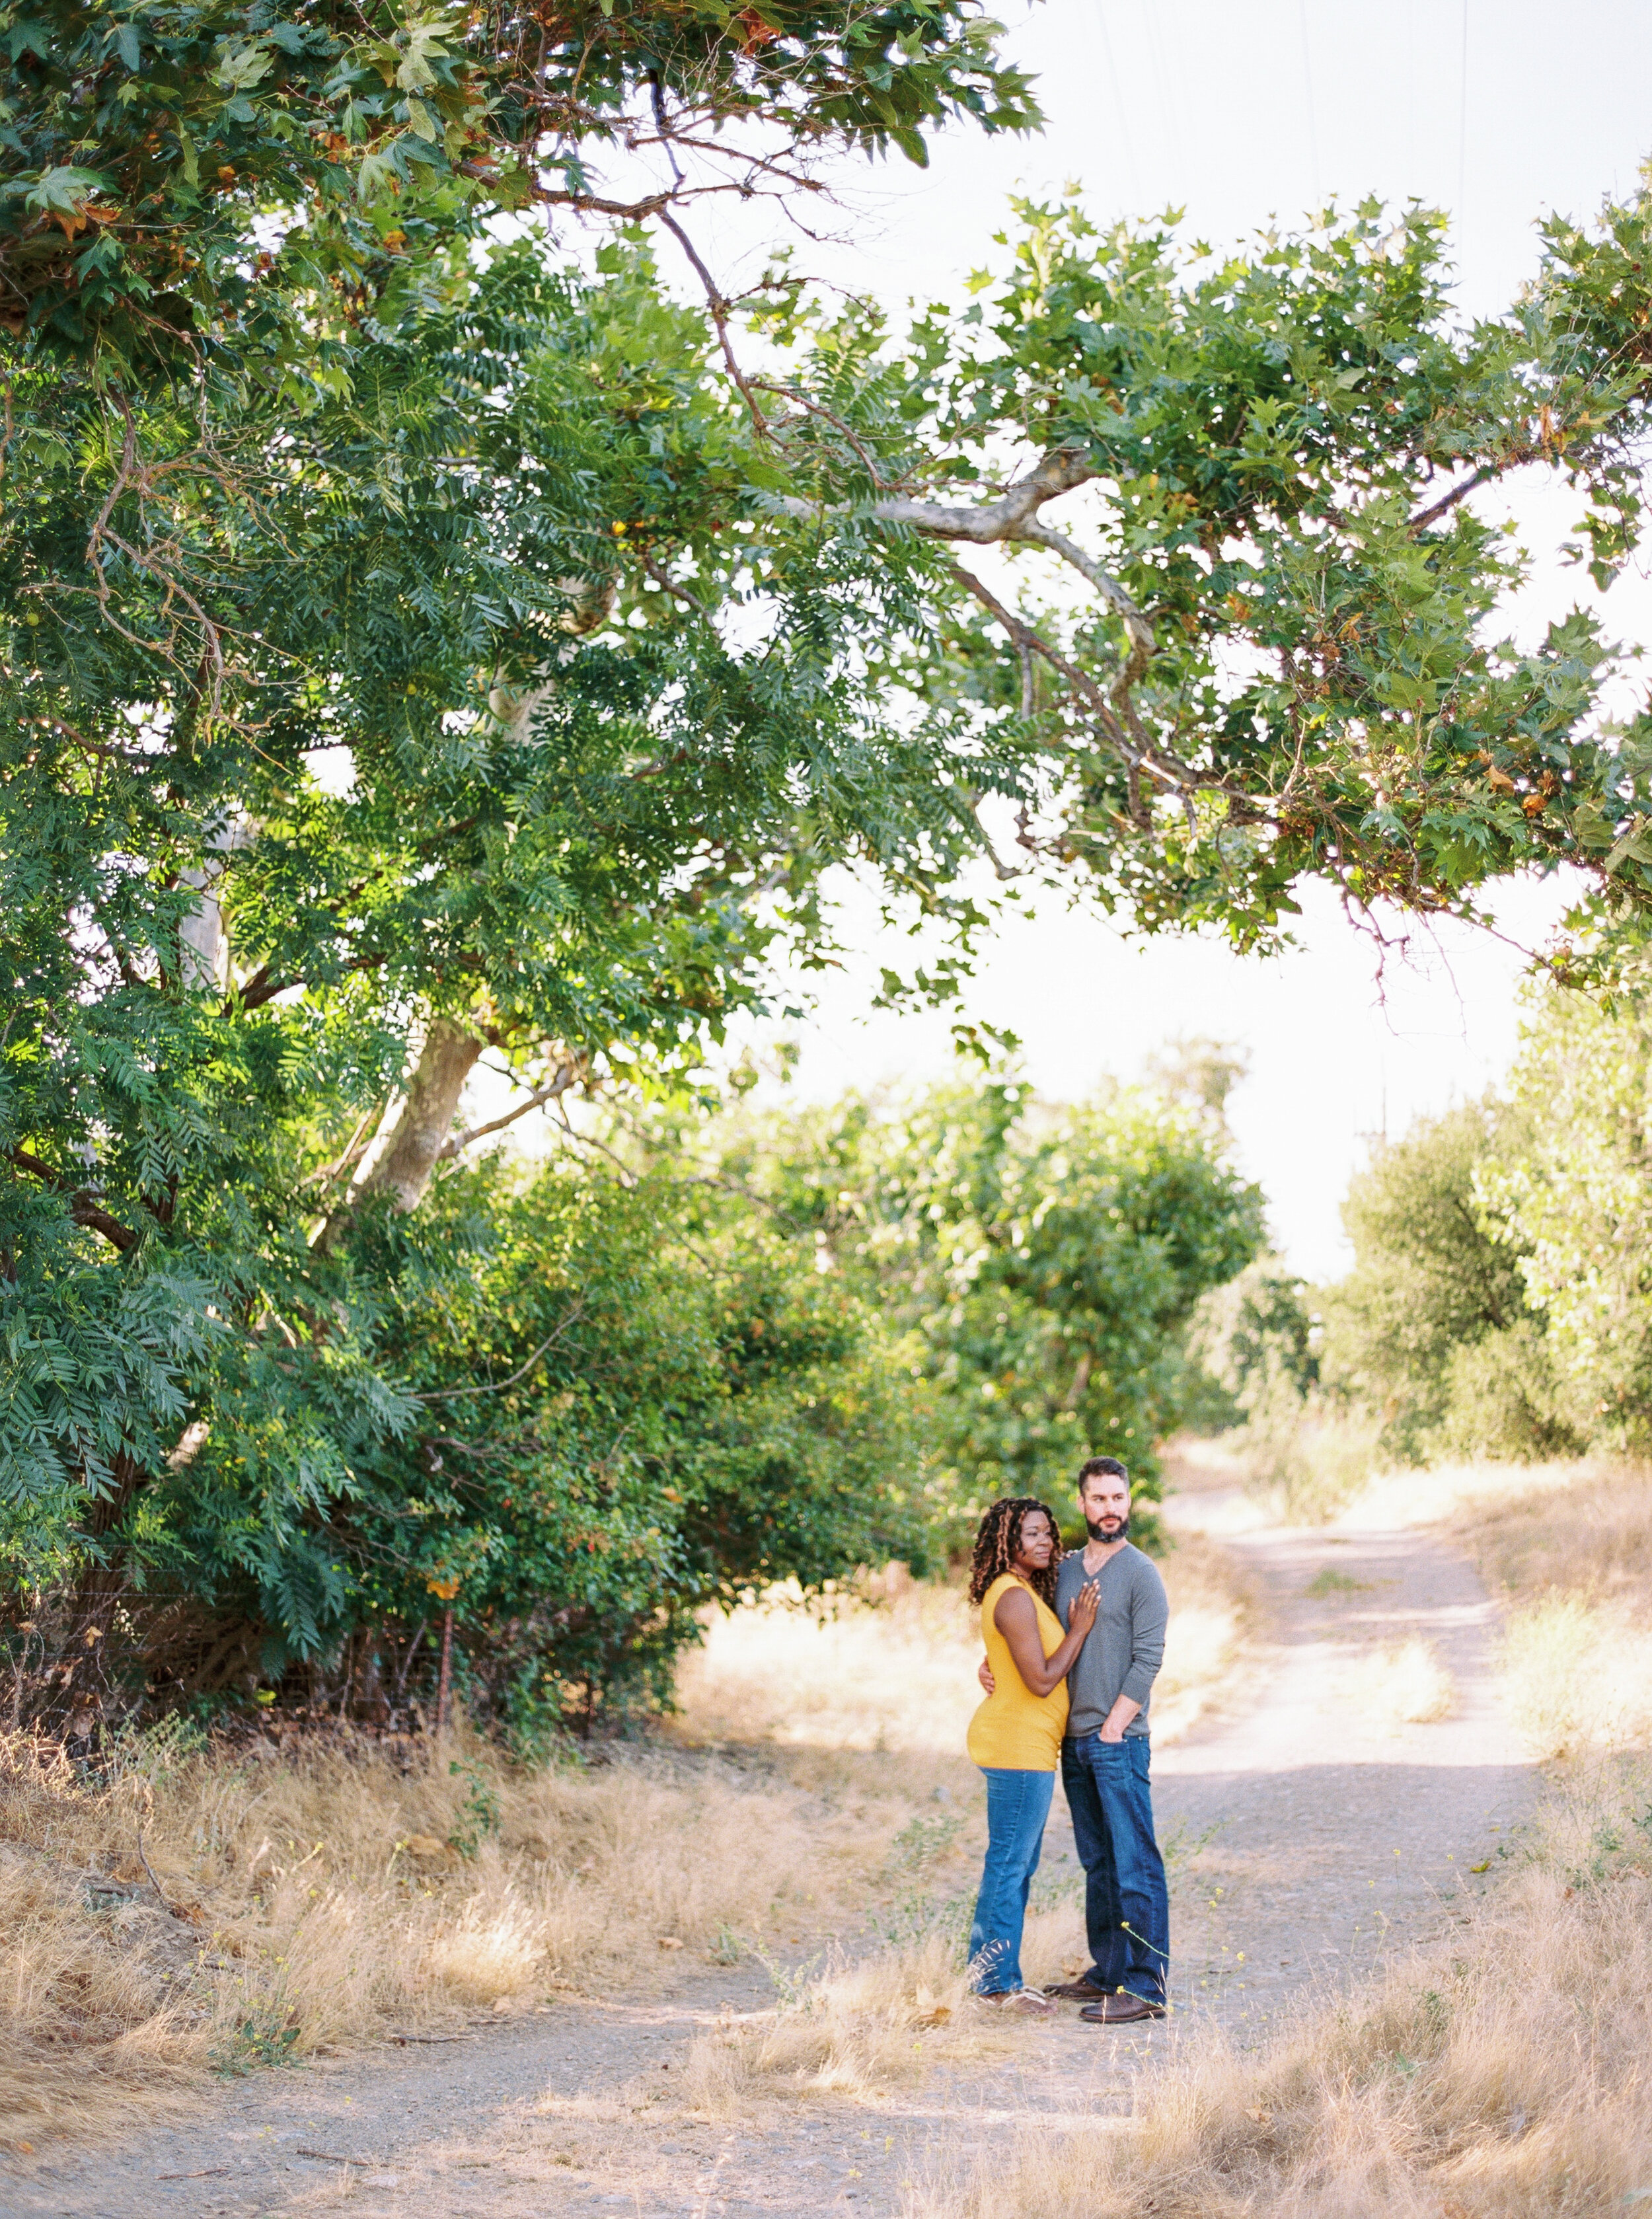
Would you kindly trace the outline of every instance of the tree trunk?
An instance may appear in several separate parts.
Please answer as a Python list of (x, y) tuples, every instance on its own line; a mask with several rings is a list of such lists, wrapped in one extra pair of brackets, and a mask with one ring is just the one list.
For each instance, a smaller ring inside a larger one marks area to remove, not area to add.
[(485, 1043), (479, 1036), (443, 1016), (432, 1021), (400, 1117), (384, 1152), (363, 1184), (362, 1192), (389, 1191), (399, 1210), (408, 1213), (417, 1206), (427, 1186), (439, 1152), (451, 1132), (463, 1085)]
[(439, 1736), (446, 1731), (450, 1695), (453, 1622), (454, 1614), (450, 1605), (444, 1612), (437, 1704), (436, 1731)]

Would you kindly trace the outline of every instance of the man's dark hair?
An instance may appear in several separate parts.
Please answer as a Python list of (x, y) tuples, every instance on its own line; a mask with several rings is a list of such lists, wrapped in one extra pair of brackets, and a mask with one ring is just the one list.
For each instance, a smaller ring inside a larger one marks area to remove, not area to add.
[(1128, 1484), (1129, 1474), (1127, 1466), (1117, 1458), (1099, 1455), (1086, 1460), (1080, 1469), (1078, 1482), (1078, 1492), (1082, 1496), (1085, 1482), (1090, 1477), (1102, 1475), (1116, 1476)]
[(1057, 1567), (1060, 1554), (1059, 1526), (1048, 1507), (1036, 1498), (1003, 1498), (991, 1506), (981, 1520), (973, 1549), (969, 1596), (971, 1603), (979, 1603), (995, 1580), (1011, 1569), (1011, 1561), (1019, 1547), (1023, 1521), (1032, 1513), (1041, 1512), (1048, 1521), (1056, 1546), (1049, 1566), (1027, 1575), (1029, 1586), (1053, 1610), (1055, 1604)]

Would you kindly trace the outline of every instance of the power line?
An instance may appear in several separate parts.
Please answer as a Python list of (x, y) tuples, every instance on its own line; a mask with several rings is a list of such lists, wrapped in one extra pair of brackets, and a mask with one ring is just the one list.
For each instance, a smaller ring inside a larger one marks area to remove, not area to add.
[(1461, 32), (1458, 183), (1456, 214), (1459, 242), (1465, 225), (1466, 214), (1466, 133), (1468, 98), (1469, 36), (1469, 0), (1461, 0)]
[(1299, 0), (1299, 24), (1302, 71), (1306, 103), (1312, 190), (1314, 205), (1313, 212), (1316, 216), (1320, 212), (1321, 198), (1315, 107), (1306, 0)]
[(1096, 15), (1119, 125), (1119, 135), (1125, 154), (1127, 186), (1133, 213), (1141, 214), (1140, 182), (1127, 124), (1127, 112), (1107, 19), (1107, 0), (1096, 0)]
[(1143, 20), (1165, 136), (1170, 141), (1176, 175), (1181, 174), (1182, 135), (1180, 114), (1171, 96), (1171, 82), (1164, 60), (1159, 38), (1157, 0), (1139, 0), (1139, 9)]

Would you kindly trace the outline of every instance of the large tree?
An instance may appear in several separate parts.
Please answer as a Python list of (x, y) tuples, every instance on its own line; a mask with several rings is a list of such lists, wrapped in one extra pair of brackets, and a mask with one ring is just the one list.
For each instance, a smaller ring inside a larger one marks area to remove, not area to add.
[(891, 0), (871, 9), (785, 0), (734, 9), (713, 0), (599, 0), (550, 12), (505, 5), (416, 10), (323, 0), (205, 0), (205, 4), (87, 4), (87, 0), (9, 0), (0, 9), (0, 47), (10, 65), (0, 118), (0, 323), (55, 356), (84, 357), (103, 378), (141, 382), (230, 351), (303, 381), (317, 328), (337, 327), (365, 291), (382, 238), (473, 233), (501, 209), (656, 216), (716, 194), (773, 197), (810, 183), (810, 158), (842, 145), (925, 159), (924, 132), (954, 116), (991, 129), (1027, 130), (1039, 121), (1027, 79), (997, 55), (998, 26), (963, 0)]
[[(451, 1131), (464, 1079), (485, 1051), (539, 1103), (620, 1071), (692, 1062), (733, 1010), (759, 998), (765, 952), (817, 936), (818, 877), (835, 859), (858, 857), (945, 902), (972, 830), (944, 760), (888, 725), (854, 643), (918, 621), (911, 571), (763, 519), (745, 466), (750, 430), (725, 385), (705, 376), (705, 321), (662, 299), (642, 249), (616, 246), (591, 280), (556, 277), (522, 246), (357, 342), (351, 391), (274, 439), (258, 407), (215, 427), (239, 451), (228, 483), (196, 467), (187, 408), (143, 414), (150, 451), (175, 435), (185, 457), (175, 478), (123, 488), (106, 515), (108, 609), (70, 590), (84, 510), (80, 471), (55, 429), (81, 399), (40, 379), (27, 390), (32, 495), (4, 538), (13, 703), (4, 817), (9, 1019), (4, 1055), (8, 1472), (28, 1565), (89, 1551), (79, 1614), (98, 1619), (167, 1470), (185, 1465), (220, 1507), (235, 1500), (248, 1560), (326, 1512), (373, 1443), (411, 1423), (367, 1221), (418, 1205), (438, 1165), (480, 1135)], [(319, 1624), (314, 1606), (271, 1569), (264, 1607), (294, 1626)], [(172, 626), (180, 566), (199, 610), (186, 657)], [(171, 535), (165, 564), (143, 560), (161, 509)]]

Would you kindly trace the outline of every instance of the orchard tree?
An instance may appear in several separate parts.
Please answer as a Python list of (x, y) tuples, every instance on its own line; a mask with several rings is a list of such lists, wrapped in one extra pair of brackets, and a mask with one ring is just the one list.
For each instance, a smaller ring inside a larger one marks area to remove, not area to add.
[(1127, 1463), (1149, 1497), (1156, 1492), (1157, 1445), (1179, 1419), (1186, 1327), (1201, 1297), (1244, 1269), (1263, 1244), (1262, 1197), (1233, 1170), (1208, 1119), (1154, 1097), (1121, 1091), (1084, 1109), (1052, 1110), (1019, 1077), (1003, 1072), (900, 1103), (850, 1097), (827, 1112), (752, 1127), (717, 1153), (716, 1176), (730, 1190), (755, 1196), (787, 1230), (815, 1238), (827, 1259), (906, 1333), (915, 1374), (928, 1383), (936, 1509), (966, 1525), (995, 1495), (1033, 1491), (1065, 1501), (1084, 1456), (1113, 1452)]

